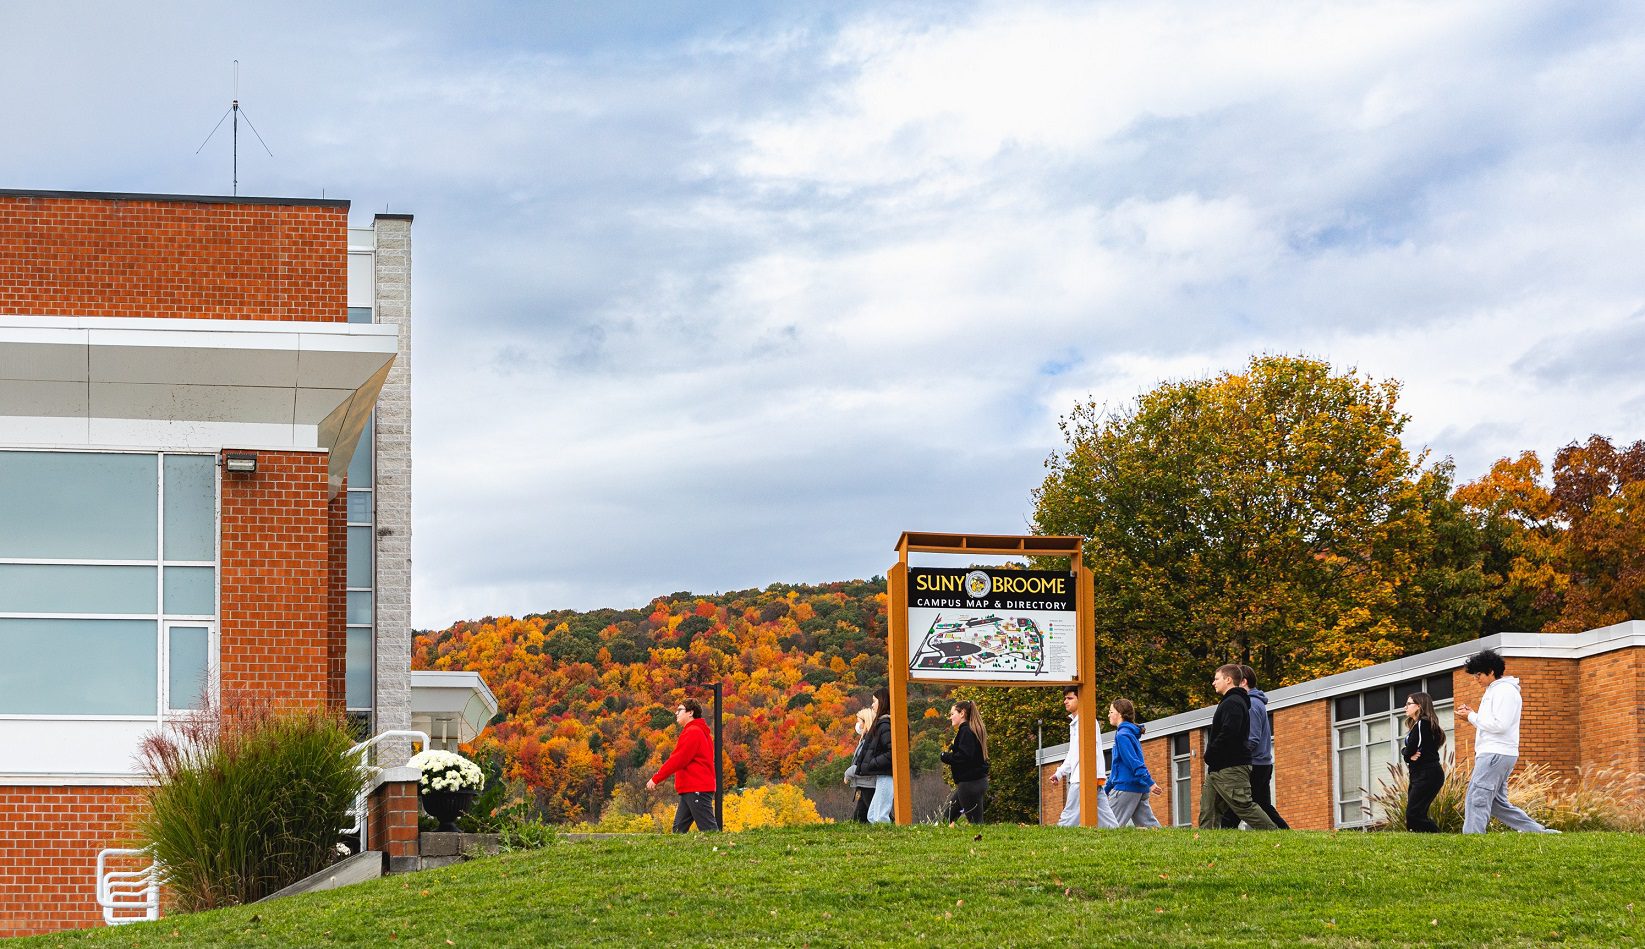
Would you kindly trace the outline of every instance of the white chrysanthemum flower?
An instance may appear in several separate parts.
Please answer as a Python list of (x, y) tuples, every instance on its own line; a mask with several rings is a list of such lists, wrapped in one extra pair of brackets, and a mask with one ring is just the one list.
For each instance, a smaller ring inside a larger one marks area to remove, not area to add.
[(482, 790), (485, 782), (484, 774), (476, 763), (460, 755), (440, 750), (426, 750), (412, 757), (407, 764), (422, 771), (420, 783), (423, 790), (447, 791)]

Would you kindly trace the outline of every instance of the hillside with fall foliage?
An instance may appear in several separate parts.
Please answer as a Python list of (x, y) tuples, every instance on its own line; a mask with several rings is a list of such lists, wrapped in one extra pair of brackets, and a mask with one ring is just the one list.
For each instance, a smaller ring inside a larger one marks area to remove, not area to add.
[[(415, 637), (413, 668), (479, 671), (500, 701), (501, 713), (471, 751), (497, 765), (530, 809), (550, 821), (593, 820), (612, 799), (643, 810), (651, 804), (641, 788), (676, 740), (673, 706), (688, 693), (707, 702), (709, 682), (725, 684), (724, 764), (729, 789), (801, 781), (825, 813), (842, 814), (841, 775), (854, 744), (852, 716), (887, 679), (885, 580), (876, 578), (814, 585), (781, 585), (709, 596), (675, 593), (633, 610), (563, 611), (462, 622)], [(1499, 460), (1479, 479), (1452, 488), (1448, 466), (1420, 474), (1420, 530), (1413, 532), (1387, 604), (1365, 594), (1346, 600), (1368, 627), (1406, 627), (1409, 641), (1343, 627), (1324, 600), (1286, 619), (1290, 625), (1330, 642), (1333, 649), (1272, 649), (1282, 640), (1258, 630), (1236, 644), (1218, 643), (1197, 661), (1162, 660), (1157, 648), (1128, 665), (1128, 645), (1181, 639), (1175, 613), (1163, 608), (1140, 610), (1123, 630), (1099, 604), (1098, 681), (1136, 700), (1146, 719), (1208, 703), (1206, 664), (1265, 655), (1272, 662), (1263, 679), (1281, 686), (1504, 630), (1572, 632), (1645, 616), (1645, 441), (1619, 446), (1598, 435), (1560, 449), (1547, 468), (1534, 452)], [(986, 696), (996, 813), (1023, 818), (1033, 800), (1035, 723), (1057, 722), (1056, 696), (1013, 691)], [(946, 688), (914, 686), (909, 693), (912, 762), (928, 793), (916, 784), (916, 810), (942, 789), (936, 756), (949, 737)], [(1146, 582), (1144, 575), (1103, 564), (1118, 595)], [(1222, 603), (1226, 590), (1193, 595), (1177, 585), (1194, 609)]]
[[(618, 788), (636, 789), (658, 767), (678, 736), (672, 709), (685, 694), (708, 701), (707, 682), (725, 683), (724, 762), (729, 784), (735, 787), (812, 779), (815, 786), (835, 786), (855, 743), (852, 718), (886, 677), (886, 581), (878, 578), (816, 585), (786, 585), (707, 596), (680, 593), (657, 598), (641, 610), (552, 611), (520, 617), (491, 617), (417, 635), (414, 647), (414, 668), (481, 672), (498, 699), (502, 715), (476, 742), (475, 754), (500, 756), (506, 778), (526, 789), (542, 816), (555, 821), (593, 819)], [(916, 690), (910, 695), (915, 769), (930, 770), (949, 731), (939, 689)]]

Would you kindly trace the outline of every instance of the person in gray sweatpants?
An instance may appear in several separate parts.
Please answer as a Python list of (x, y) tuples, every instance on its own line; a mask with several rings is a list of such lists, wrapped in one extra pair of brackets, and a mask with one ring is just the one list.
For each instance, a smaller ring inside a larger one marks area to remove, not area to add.
[(1506, 783), (1518, 759), (1519, 727), (1523, 703), (1518, 678), (1505, 676), (1505, 662), (1495, 650), (1485, 650), (1468, 658), (1463, 671), (1485, 688), (1478, 710), (1458, 701), (1455, 707), (1458, 722), (1466, 722), (1476, 728), (1474, 768), (1466, 792), (1463, 834), (1485, 833), (1490, 819), (1494, 817), (1513, 830), (1521, 832), (1560, 833), (1542, 825), (1508, 800)]

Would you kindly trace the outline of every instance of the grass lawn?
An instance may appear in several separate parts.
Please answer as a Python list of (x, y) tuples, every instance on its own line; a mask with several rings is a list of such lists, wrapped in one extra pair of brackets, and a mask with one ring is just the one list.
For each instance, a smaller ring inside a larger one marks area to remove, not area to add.
[(959, 827), (864, 828), (846, 825), (716, 835), (576, 841), (308, 896), (131, 926), (18, 940), (14, 945), (323, 945), (356, 942), (417, 946), (786, 944), (795, 945), (929, 944), (958, 947), (1046, 944), (1157, 946), (1296, 945), (1645, 945), (1645, 836), (1609, 834), (1447, 836), (1295, 832), (1104, 831), (1013, 826)]

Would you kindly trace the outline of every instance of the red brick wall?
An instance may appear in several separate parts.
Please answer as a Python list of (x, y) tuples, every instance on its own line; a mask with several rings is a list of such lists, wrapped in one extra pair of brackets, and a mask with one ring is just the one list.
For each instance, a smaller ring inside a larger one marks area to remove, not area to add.
[(103, 848), (129, 845), (129, 818), (139, 790), (119, 787), (0, 787), (0, 900), (0, 937), (49, 932), (69, 927), (88, 927), (102, 923), (95, 895), (96, 853)]
[(1620, 767), (1629, 771), (1645, 771), (1645, 649), (1623, 649), (1584, 659), (1579, 662), (1576, 678), (1580, 688), (1580, 698), (1577, 710), (1583, 739), (1581, 765), (1601, 768)]
[(0, 314), (346, 321), (347, 206), (218, 203), (201, 201), (0, 195)]
[(367, 849), (384, 852), (388, 857), (413, 857), (419, 855), (419, 840), (418, 821), (420, 806), (417, 781), (386, 782), (378, 787), (368, 799)]
[(1293, 829), (1327, 830), (1334, 827), (1335, 794), (1332, 784), (1332, 758), (1335, 752), (1330, 719), (1330, 701), (1316, 701), (1271, 711), (1272, 725), (1275, 736), (1275, 771), (1273, 792), (1275, 807)]
[(334, 694), (332, 660), (343, 630), (332, 622), (341, 616), (332, 607), (332, 560), (326, 455), (320, 452), (259, 451), (255, 473), (224, 473), (221, 494), (221, 681), (224, 691), (260, 693), (295, 702), (331, 702)]
[(1150, 740), (1145, 733), (1141, 744), (1144, 762), (1152, 778), (1162, 790), (1162, 795), (1150, 796), (1149, 801), (1151, 809), (1162, 826), (1171, 826), (1170, 793), (1171, 776), (1169, 746), (1169, 739), (1164, 737)]

